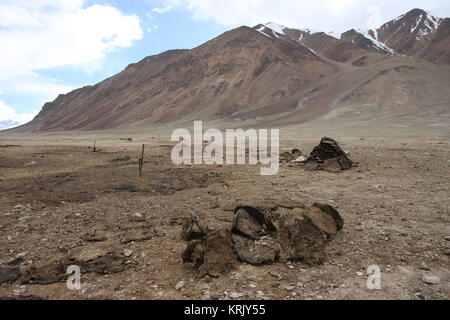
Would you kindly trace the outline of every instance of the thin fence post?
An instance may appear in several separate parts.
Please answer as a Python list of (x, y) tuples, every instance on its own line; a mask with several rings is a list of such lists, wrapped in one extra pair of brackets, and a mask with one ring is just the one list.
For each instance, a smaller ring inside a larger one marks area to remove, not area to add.
[(145, 144), (143, 144), (142, 147), (141, 158), (139, 160), (139, 174), (141, 178), (142, 176), (142, 172), (144, 161), (144, 156)]

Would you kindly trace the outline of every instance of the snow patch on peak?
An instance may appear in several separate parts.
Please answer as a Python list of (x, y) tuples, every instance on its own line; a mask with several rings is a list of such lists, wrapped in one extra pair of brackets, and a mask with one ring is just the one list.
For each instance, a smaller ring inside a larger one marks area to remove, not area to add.
[(404, 17), (405, 17), (406, 14), (403, 14), (401, 15), (392, 21), (394, 22), (394, 23), (400, 20)]
[(268, 28), (264, 25), (263, 25), (259, 28), (255, 30), (267, 37), (272, 39), (272, 37), (263, 31)]
[(286, 29), (286, 27), (280, 24), (272, 22), (268, 22), (270, 23), (266, 23), (265, 26), (266, 27), (273, 30), (274, 31), (279, 34), (280, 34), (284, 35), (284, 29)]
[(330, 32), (325, 32), (326, 35), (327, 33), (327, 35), (339, 40), (340, 38), (341, 40), (341, 35), (333, 31), (328, 31)]
[(410, 32), (411, 33), (415, 32), (417, 29), (423, 18), (423, 17), (422, 13), (417, 19), (416, 21), (416, 25), (413, 27), (412, 28)]
[(383, 43), (379, 41), (372, 36), (371, 36), (369, 31), (361, 30), (362, 29), (357, 29), (356, 31), (372, 42), (374, 48), (375, 48), (382, 51), (395, 55), (395, 54), (394, 50), (390, 48)]
[(340, 39), (341, 37), (341, 35), (333, 31), (326, 32), (318, 30), (311, 29), (307, 28), (308, 29), (295, 29), (307, 34), (312, 35), (320, 33), (323, 33), (327, 35), (336, 39)]
[(430, 25), (429, 28), (435, 31), (436, 30), (438, 29), (440, 25), (443, 20), (442, 18), (434, 16), (431, 12), (427, 11), (426, 12), (427, 16), (426, 17), (425, 23), (428, 25)]
[[(422, 15), (418, 18), (416, 27), (411, 30), (411, 34), (412, 33), (417, 31), (416, 35), (417, 33), (416, 39), (419, 40), (427, 35), (435, 33), (439, 27), (443, 19), (437, 17), (432, 15), (428, 10), (425, 14), (425, 17)], [(423, 20), (423, 24), (421, 27), (420, 24)]]

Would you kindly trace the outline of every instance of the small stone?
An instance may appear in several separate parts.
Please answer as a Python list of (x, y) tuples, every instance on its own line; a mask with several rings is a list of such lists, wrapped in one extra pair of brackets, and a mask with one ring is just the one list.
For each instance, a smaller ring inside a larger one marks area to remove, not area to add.
[(425, 275), (422, 277), (422, 281), (427, 284), (432, 285), (434, 285), (440, 283), (440, 279), (438, 277), (434, 276)]
[(19, 213), (23, 212), (26, 208), (22, 205), (16, 205), (13, 209), (13, 211), (12, 209), (13, 213)]
[(13, 290), (14, 294), (15, 295), (17, 296), (22, 294), (25, 293), (25, 292), (27, 288), (26, 286), (21, 286), (17, 289), (15, 289)]
[(447, 236), (445, 237), (444, 238), (445, 241), (450, 241), (450, 236)]
[(182, 289), (185, 285), (185, 281), (181, 281), (177, 283), (175, 287), (176, 290), (178, 291)]
[(9, 268), (5, 269), (0, 269), (0, 285), (4, 284), (8, 284), (13, 282), (19, 278), (21, 274), (20, 269), (18, 268)]
[(419, 292), (417, 293), (415, 293), (415, 295), (417, 298), (417, 299), (421, 300), (425, 300), (425, 297)]
[(243, 297), (244, 295), (245, 294), (235, 292), (231, 292), (229, 295), (230, 298), (234, 299), (238, 299)]
[(138, 189), (135, 185), (129, 184), (121, 184), (116, 186), (115, 185), (115, 190), (119, 192), (134, 192), (138, 191)]
[(296, 288), (293, 286), (289, 286), (285, 288), (287, 289), (285, 290), (290, 291), (292, 291)]
[(422, 263), (422, 264), (419, 268), (420, 270), (429, 271), (431, 270), (430, 267), (429, 268), (426, 264)]
[(248, 285), (250, 286), (248, 287), (252, 288), (256, 288), (257, 287), (256, 284), (252, 283)]
[(356, 274), (357, 276), (361, 277), (365, 274), (362, 272), (356, 272)]
[(291, 269), (295, 269), (295, 266), (293, 265), (289, 265), (288, 268)]
[(210, 300), (218, 300), (220, 299), (220, 295), (216, 293), (212, 293), (210, 297)]
[(165, 292), (163, 291), (159, 291), (156, 295), (159, 297), (161, 297), (165, 295)]
[(124, 255), (127, 257), (130, 257), (133, 253), (133, 251), (129, 249), (125, 249), (124, 251)]
[(278, 280), (281, 280), (283, 277), (277, 273), (273, 272), (269, 272), (270, 275), (276, 278), (278, 278)]
[(300, 157), (302, 154), (301, 150), (300, 150), (297, 148), (296, 148), (292, 150), (291, 153), (292, 155), (296, 157)]
[(306, 157), (302, 156), (301, 156), (296, 159), (291, 162), (293, 163), (306, 163), (308, 159)]

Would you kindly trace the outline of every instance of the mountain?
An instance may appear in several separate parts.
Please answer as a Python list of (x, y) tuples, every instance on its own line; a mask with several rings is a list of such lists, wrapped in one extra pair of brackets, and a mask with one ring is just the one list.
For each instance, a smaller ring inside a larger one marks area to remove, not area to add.
[(390, 48), (398, 54), (411, 56), (417, 54), (422, 50), (435, 38), (443, 19), (434, 16), (430, 13), (420, 9), (413, 9), (407, 13), (383, 25), (377, 29), (369, 31), (370, 35), (375, 39)]
[(315, 54), (297, 42), (270, 38), (248, 27), (242, 27), (226, 33), (192, 50), (169, 51), (156, 56), (146, 58), (138, 63), (127, 67), (123, 72), (94, 86), (82, 88), (58, 97), (54, 102), (47, 103), (37, 117), (25, 127), (35, 130), (93, 130), (123, 126), (145, 126), (151, 123), (161, 123), (177, 121), (181, 116), (186, 119), (217, 118), (244, 119), (257, 116), (270, 116), (287, 110), (301, 98), (302, 91), (308, 86), (333, 71), (333, 66), (323, 61)]
[(312, 30), (288, 28), (276, 23), (259, 24), (253, 28), (241, 27), (225, 33), (192, 50), (173, 50), (149, 57), (129, 66), (122, 72), (94, 86), (88, 86), (58, 97), (55, 101), (47, 103), (33, 121), (12, 131), (101, 130), (119, 128), (144, 128), (189, 123), (196, 118), (234, 126), (246, 125), (260, 126), (296, 124), (319, 119), (338, 119), (353, 122), (363, 119), (379, 126), (381, 119), (407, 120), (416, 117), (427, 125), (438, 119), (443, 120), (449, 114), (450, 88), (450, 66), (440, 66), (434, 63), (449, 64), (450, 20), (437, 18), (422, 10), (415, 9), (377, 29), (365, 31), (353, 29), (340, 35)]

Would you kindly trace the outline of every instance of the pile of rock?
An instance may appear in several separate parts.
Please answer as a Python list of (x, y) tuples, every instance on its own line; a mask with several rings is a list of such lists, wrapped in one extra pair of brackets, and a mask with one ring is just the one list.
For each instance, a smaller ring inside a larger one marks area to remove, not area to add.
[(240, 206), (235, 209), (233, 225), (231, 229), (227, 228), (212, 231), (196, 217), (184, 219), (182, 238), (189, 243), (182, 256), (184, 262), (194, 262), (198, 270), (199, 276), (209, 275), (218, 276), (233, 269), (239, 261), (254, 265), (271, 264), (277, 261), (302, 261), (311, 265), (315, 265), (323, 263), (325, 259), (325, 247), (343, 227), (344, 222), (337, 210), (326, 204), (317, 204), (307, 207), (302, 204), (281, 204), (266, 203), (255, 206)]
[(342, 149), (338, 142), (333, 139), (328, 137), (323, 137), (319, 145), (315, 147), (310, 155), (307, 159), (305, 169), (309, 171), (322, 170), (338, 173), (342, 170), (349, 170), (353, 166), (353, 162), (350, 158), (348, 153)]

